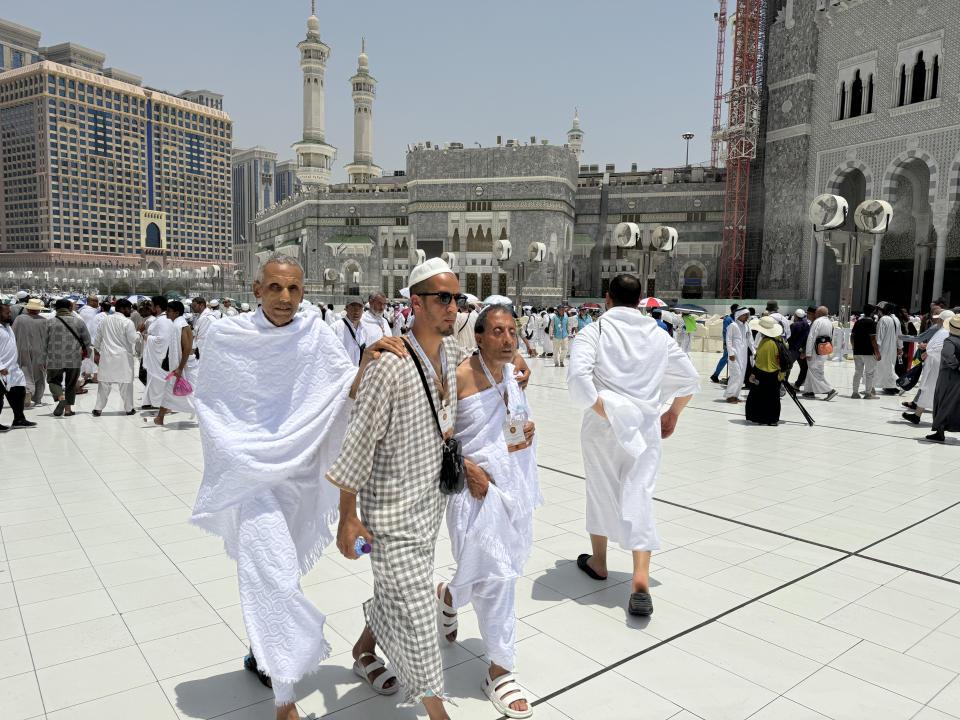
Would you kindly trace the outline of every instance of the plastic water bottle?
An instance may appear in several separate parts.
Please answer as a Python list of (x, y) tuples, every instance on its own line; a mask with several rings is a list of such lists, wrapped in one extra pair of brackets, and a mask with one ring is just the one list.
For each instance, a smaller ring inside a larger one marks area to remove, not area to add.
[(360, 557), (365, 554), (369, 554), (373, 548), (371, 546), (362, 535), (356, 539), (354, 548), (356, 557)]

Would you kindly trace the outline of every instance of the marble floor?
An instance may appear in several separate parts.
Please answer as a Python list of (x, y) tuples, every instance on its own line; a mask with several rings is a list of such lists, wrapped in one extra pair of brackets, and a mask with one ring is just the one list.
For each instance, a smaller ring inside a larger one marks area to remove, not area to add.
[[(655, 506), (663, 548), (653, 560), (655, 615), (642, 621), (626, 615), (630, 554), (612, 548), (609, 580), (589, 580), (571, 560), (587, 550), (578, 414), (569, 403), (564, 371), (538, 359), (529, 393), (538, 428), (541, 480), (547, 504), (535, 514), (536, 546), (517, 589), (518, 675), (535, 700), (535, 719), (736, 720), (879, 719), (945, 720), (960, 714), (960, 439), (936, 446), (922, 440), (930, 425), (909, 426), (900, 419), (900, 398), (849, 399), (852, 362), (831, 363), (827, 375), (842, 393), (835, 400), (806, 402), (818, 424), (809, 428), (788, 401), (779, 428), (746, 425), (742, 409), (721, 402), (721, 389), (707, 380), (718, 355), (693, 354), (704, 384), (666, 444)], [(0, 435), (0, 716), (3, 720), (96, 718), (264, 720), (273, 717), (272, 695), (240, 666), (247, 645), (233, 566), (220, 542), (185, 524), (201, 477), (202, 458), (197, 425), (176, 414), (164, 430), (122, 413), (116, 395), (100, 419), (90, 416), (95, 393), (81, 396), (75, 418), (54, 418), (52, 403), (29, 412), (39, 427)], [(350, 649), (363, 624), (359, 604), (371, 594), (371, 574), (365, 561), (347, 562), (330, 550), (304, 580), (305, 593), (328, 616), (327, 635), (335, 655), (297, 687), (301, 716), (372, 720), (418, 716), (361, 685), (350, 670)], [(492, 719), (498, 715), (479, 689), (485, 664), (474, 615), (461, 613), (459, 642), (443, 650), (447, 691), (456, 701), (451, 718)], [(444, 536), (437, 548), (437, 578), (452, 576), (450, 544)]]

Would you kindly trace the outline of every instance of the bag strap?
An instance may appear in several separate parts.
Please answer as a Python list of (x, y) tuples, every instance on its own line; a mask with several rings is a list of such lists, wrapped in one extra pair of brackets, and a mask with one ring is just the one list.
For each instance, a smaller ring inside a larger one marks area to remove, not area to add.
[(357, 340), (356, 335), (351, 323), (347, 318), (343, 318), (343, 321), (348, 328), (351, 336), (357, 346), (360, 347), (360, 345)]
[(86, 349), (86, 346), (78, 335), (70, 326), (61, 316), (56, 316), (59, 321), (64, 325), (75, 339), (80, 345), (82, 349)]
[(421, 364), (416, 352), (405, 338), (403, 342), (408, 347), (409, 353), (413, 360), (416, 366), (430, 405), (431, 409), (437, 428), (442, 440), (446, 440), (440, 425), (435, 405)]

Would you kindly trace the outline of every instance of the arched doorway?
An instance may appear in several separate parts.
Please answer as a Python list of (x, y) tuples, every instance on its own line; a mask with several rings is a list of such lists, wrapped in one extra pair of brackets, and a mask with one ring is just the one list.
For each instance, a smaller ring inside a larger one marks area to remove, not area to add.
[(921, 157), (911, 157), (897, 162), (889, 178), (887, 189), (893, 210), (893, 217), (888, 231), (882, 241), (878, 300), (886, 300), (915, 311), (929, 304), (933, 281), (932, 257), (936, 239), (932, 224), (932, 208), (930, 203), (931, 167)]

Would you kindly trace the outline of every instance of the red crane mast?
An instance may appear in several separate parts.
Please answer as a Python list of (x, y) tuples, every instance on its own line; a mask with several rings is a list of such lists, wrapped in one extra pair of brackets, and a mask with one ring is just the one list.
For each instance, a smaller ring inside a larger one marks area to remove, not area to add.
[(721, 113), (724, 95), (723, 83), (727, 17), (727, 0), (719, 0), (719, 12), (714, 15), (718, 24), (717, 51), (713, 121), (712, 132), (711, 167), (718, 167), (719, 157), (722, 138)]
[(739, 299), (744, 295), (744, 274), (751, 163), (756, 156), (759, 127), (759, 93), (757, 85), (757, 71), (760, 52), (760, 22), (763, 0), (737, 0), (735, 23), (731, 88), (727, 96), (729, 103), (729, 125), (721, 134), (727, 143), (727, 173), (720, 283), (720, 291), (730, 298)]

